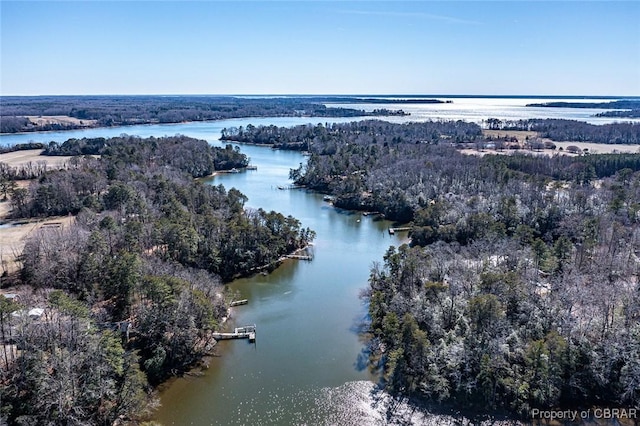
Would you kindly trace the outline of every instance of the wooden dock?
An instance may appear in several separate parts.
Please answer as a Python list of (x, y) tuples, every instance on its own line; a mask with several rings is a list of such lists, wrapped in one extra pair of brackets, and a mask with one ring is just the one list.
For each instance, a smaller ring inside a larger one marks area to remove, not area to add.
[(279, 185), (276, 187), (280, 190), (288, 190), (299, 189), (303, 189), (306, 187), (302, 185), (289, 184), (291, 185)]
[(254, 342), (256, 339), (256, 325), (247, 325), (249, 326), (239, 327), (235, 328), (233, 333), (212, 333), (212, 337), (217, 340), (242, 339), (249, 339), (250, 342)]
[(287, 255), (286, 258), (293, 259), (302, 260), (306, 260), (310, 261), (313, 260), (313, 257), (308, 255), (298, 255), (290, 254), (292, 255)]
[(397, 228), (390, 227), (388, 230), (389, 234), (392, 235), (396, 233), (394, 232), (409, 231), (411, 230), (411, 227), (395, 227)]

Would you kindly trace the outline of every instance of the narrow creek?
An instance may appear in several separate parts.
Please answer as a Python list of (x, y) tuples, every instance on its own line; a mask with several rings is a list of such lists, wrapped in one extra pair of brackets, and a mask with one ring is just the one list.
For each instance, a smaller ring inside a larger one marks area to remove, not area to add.
[(218, 356), (209, 360), (209, 368), (202, 377), (190, 377), (173, 380), (161, 393), (161, 407), (154, 418), (165, 425), (300, 424), (325, 424), (353, 420), (354, 387), (359, 389), (360, 398), (366, 398), (374, 378), (368, 370), (362, 353), (363, 345), (358, 334), (358, 327), (366, 317), (366, 308), (358, 295), (366, 287), (370, 268), (375, 261), (380, 261), (388, 246), (401, 244), (407, 233), (392, 236), (388, 234), (389, 222), (356, 213), (337, 210), (323, 200), (322, 195), (302, 190), (282, 190), (277, 187), (288, 184), (288, 171), (306, 160), (302, 154), (252, 146), (241, 146), (258, 170), (216, 176), (208, 182), (238, 189), (250, 198), (246, 207), (278, 211), (298, 218), (303, 225), (316, 231), (312, 261), (288, 260), (273, 273), (236, 280), (229, 287), (241, 297), (249, 300), (249, 304), (233, 308), (233, 315), (228, 327), (257, 324), (257, 339), (254, 345), (245, 340), (220, 342), (217, 348)]

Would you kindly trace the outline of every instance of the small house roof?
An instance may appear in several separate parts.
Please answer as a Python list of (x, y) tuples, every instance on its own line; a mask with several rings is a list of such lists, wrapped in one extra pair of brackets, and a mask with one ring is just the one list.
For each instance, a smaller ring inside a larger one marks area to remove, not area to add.
[(43, 315), (44, 311), (44, 309), (40, 308), (32, 308), (28, 313), (29, 317), (36, 319)]

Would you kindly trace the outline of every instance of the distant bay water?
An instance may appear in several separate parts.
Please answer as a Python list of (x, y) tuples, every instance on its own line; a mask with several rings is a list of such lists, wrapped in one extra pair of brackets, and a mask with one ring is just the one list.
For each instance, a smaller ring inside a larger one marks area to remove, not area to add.
[(382, 97), (380, 103), (340, 103), (326, 104), (329, 106), (361, 109), (368, 111), (385, 108), (390, 109), (400, 109), (411, 114), (409, 116), (384, 118), (386, 120), (396, 122), (438, 120), (462, 120), (480, 124), (488, 118), (496, 118), (502, 120), (515, 120), (539, 118), (546, 119), (566, 119), (582, 121), (594, 124), (605, 124), (620, 121), (629, 121), (640, 122), (640, 119), (626, 119), (603, 117), (598, 117), (594, 115), (611, 110), (587, 108), (527, 107), (527, 104), (537, 104), (551, 102), (569, 102), (576, 103), (603, 102), (612, 101), (617, 99), (583, 98), (557, 98), (489, 97), (481, 97), (477, 98), (467, 97), (438, 97), (432, 98), (446, 102), (433, 104), (397, 103), (403, 97), (392, 97), (397, 102), (391, 103), (385, 103)]
[[(333, 118), (329, 117), (268, 117), (231, 119), (215, 121), (167, 124), (140, 125), (47, 132), (38, 132), (0, 135), (0, 146), (11, 146), (19, 143), (36, 142), (48, 143), (52, 141), (62, 142), (70, 138), (111, 137), (123, 134), (136, 135), (142, 137), (182, 134), (211, 141), (219, 139), (221, 130), (226, 127), (246, 126), (247, 124), (260, 125), (292, 126), (300, 124), (344, 122), (376, 118), (392, 122), (401, 122), (439, 120), (463, 120), (480, 124), (488, 118), (496, 118), (502, 120), (515, 120), (535, 118), (552, 118), (577, 120), (597, 124), (603, 124), (624, 121), (640, 122), (638, 118), (634, 119), (595, 117), (596, 114), (607, 111), (603, 109), (575, 108), (526, 107), (526, 104), (563, 101), (580, 102), (601, 102), (616, 99), (588, 98), (564, 98), (552, 97), (548, 98), (502, 97), (435, 97), (425, 96), (424, 98), (441, 100), (446, 102), (430, 104), (396, 103), (400, 96), (378, 97), (381, 103), (327, 103), (326, 106), (353, 108), (368, 111), (379, 109), (402, 110), (410, 114), (406, 116)], [(395, 99), (395, 103), (385, 103), (385, 99)]]

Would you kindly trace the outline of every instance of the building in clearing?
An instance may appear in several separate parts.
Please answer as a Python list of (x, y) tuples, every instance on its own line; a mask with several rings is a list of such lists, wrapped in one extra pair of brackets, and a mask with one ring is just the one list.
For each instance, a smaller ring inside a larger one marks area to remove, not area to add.
[(44, 309), (40, 308), (34, 308), (28, 311), (28, 316), (32, 319), (39, 319), (44, 313)]

